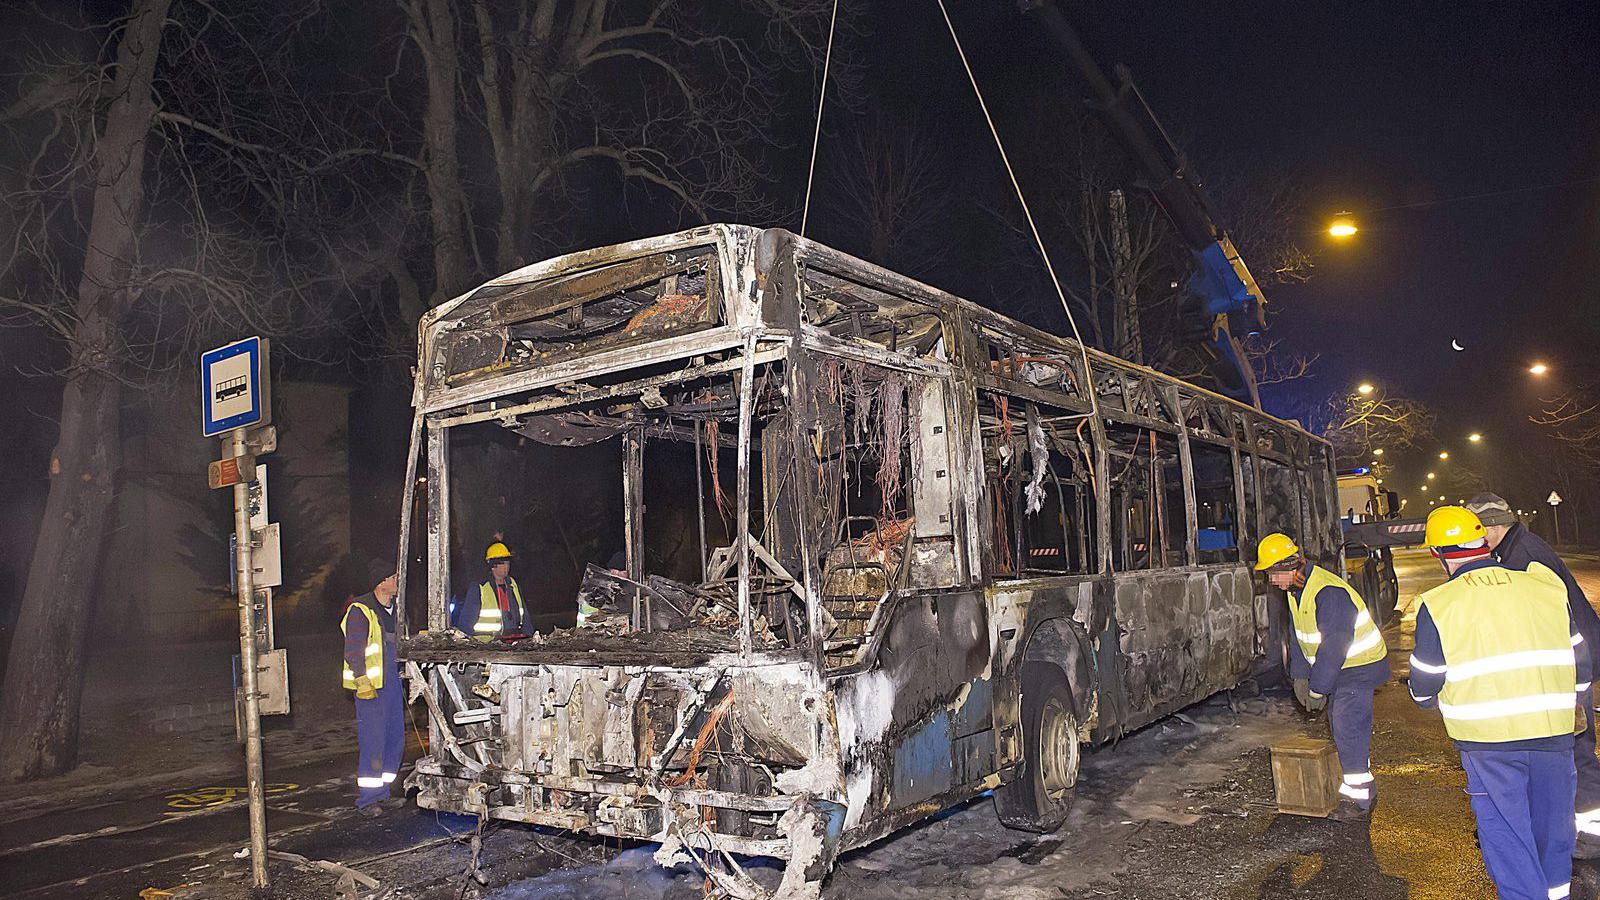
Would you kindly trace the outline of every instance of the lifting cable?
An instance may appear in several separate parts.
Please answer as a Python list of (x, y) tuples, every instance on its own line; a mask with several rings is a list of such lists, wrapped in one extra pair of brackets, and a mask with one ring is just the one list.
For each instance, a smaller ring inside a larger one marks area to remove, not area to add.
[(800, 237), (804, 238), (806, 234), (813, 182), (820, 140), (820, 130), (822, 121), (834, 39), (838, 8), (838, 0), (833, 0), (821, 84), (819, 88), (818, 106), (806, 186), (800, 231)]
[(944, 0), (936, 0), (962, 64), (1006, 170), (1033, 237), (1035, 244), (1065, 313), (1079, 347), (1087, 381), (1084, 388), (1089, 400), (1091, 412), (1067, 418), (1098, 417), (1098, 400), (1088, 352), (1071, 309), (1052, 264), (1001, 139), (947, 10)]

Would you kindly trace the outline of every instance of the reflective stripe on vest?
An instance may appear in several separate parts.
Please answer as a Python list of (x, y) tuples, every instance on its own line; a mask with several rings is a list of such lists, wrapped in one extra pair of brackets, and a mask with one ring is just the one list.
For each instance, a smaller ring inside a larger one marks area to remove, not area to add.
[(1350, 668), (1377, 662), (1387, 656), (1387, 647), (1362, 598), (1348, 583), (1323, 568), (1314, 566), (1305, 586), (1301, 591), (1297, 602), (1291, 593), (1289, 603), (1297, 640), (1308, 663), (1315, 664), (1317, 650), (1323, 639), (1317, 625), (1316, 612), (1316, 597), (1324, 588), (1339, 587), (1347, 591), (1356, 609), (1352, 639), (1341, 668)]
[[(368, 623), (368, 642), (365, 648), (366, 675), (370, 680), (374, 689), (381, 688), (383, 681), (383, 657), (382, 634), (376, 613), (364, 603), (357, 602), (351, 604), (350, 610), (361, 610)], [(356, 690), (355, 676), (346, 660), (343, 665), (342, 676), (343, 686), (348, 689)], [(341, 632), (347, 635), (348, 623), (348, 610), (341, 622)]]
[(1419, 598), (1438, 630), (1445, 659), (1445, 684), (1438, 697), (1449, 737), (1462, 741), (1497, 743), (1570, 734), (1583, 727), (1583, 718), (1577, 711), (1575, 661), (1565, 583), (1547, 568), (1534, 562), (1526, 573), (1491, 565), (1461, 573)]
[[(500, 608), (492, 580), (491, 579), (480, 584), (480, 609), (478, 618), (473, 627), (475, 637), (481, 640), (491, 640), (502, 632), (503, 614)], [(508, 595), (517, 610), (519, 620), (526, 622), (525, 608), (515, 578), (507, 578)]]

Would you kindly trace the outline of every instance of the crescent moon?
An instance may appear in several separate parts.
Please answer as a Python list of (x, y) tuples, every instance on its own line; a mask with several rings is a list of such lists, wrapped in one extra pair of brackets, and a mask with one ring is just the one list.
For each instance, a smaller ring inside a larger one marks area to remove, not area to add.
[(1460, 344), (1454, 339), (1452, 339), (1451, 344), (1452, 349), (1456, 351), (1464, 351), (1465, 347)]

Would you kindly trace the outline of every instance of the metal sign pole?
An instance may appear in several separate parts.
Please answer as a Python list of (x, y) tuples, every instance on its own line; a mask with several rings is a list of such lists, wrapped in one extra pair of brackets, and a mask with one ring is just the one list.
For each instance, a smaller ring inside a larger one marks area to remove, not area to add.
[[(240, 613), (240, 663), (244, 708), (246, 771), (249, 803), (251, 869), (253, 891), (264, 895), (269, 889), (267, 865), (267, 840), (259, 699), (257, 687), (257, 638), (254, 620), (255, 593), (252, 531), (250, 525), (250, 484), (241, 481), (233, 485), (237, 550), (235, 560), (237, 597)], [(248, 452), (244, 428), (230, 433), (224, 442), (224, 457), (240, 457)]]

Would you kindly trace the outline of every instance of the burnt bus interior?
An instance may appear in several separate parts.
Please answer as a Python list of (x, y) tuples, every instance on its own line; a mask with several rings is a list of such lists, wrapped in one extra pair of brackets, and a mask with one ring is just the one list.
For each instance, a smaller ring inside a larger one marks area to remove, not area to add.
[[(1092, 644), (1091, 682), (1072, 684), (1085, 737), (1104, 741), (1236, 683), (1260, 657), (1281, 659), (1284, 623), (1245, 567), (1262, 533), (1289, 530), (1314, 558), (1340, 565), (1330, 449), (1292, 425), (1162, 374), (1109, 357), (782, 231), (711, 225), (675, 236), (567, 256), (493, 281), (424, 320), (412, 463), (427, 466), (401, 535), (424, 558), (429, 620), (403, 651), (428, 703), (434, 751), (416, 779), (433, 806), (607, 834), (662, 839), (689, 815), (739, 851), (787, 856), (796, 798), (822, 798), (843, 808), (844, 844), (854, 845), (1009, 779), (1019, 754), (1017, 677), (1039, 622), (1053, 614)], [(474, 579), (473, 555), (508, 517), (549, 528), (552, 515), (601, 520), (568, 546), (571, 594), (551, 601), (566, 609), (537, 635), (484, 645), (451, 630), (447, 602)], [(950, 745), (914, 765), (898, 749), (937, 739)], [(592, 563), (618, 548), (628, 560), (621, 578)], [(593, 460), (557, 466), (516, 461), (521, 457)], [(557, 507), (538, 496), (563, 489), (576, 499)], [(503, 715), (510, 709), (543, 709), (530, 720)]]

